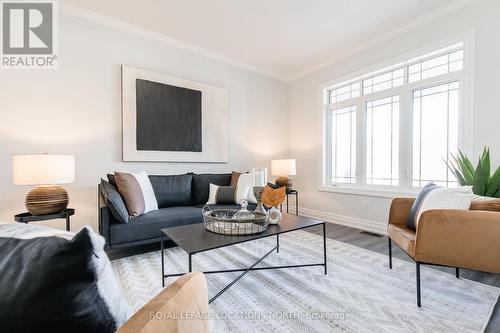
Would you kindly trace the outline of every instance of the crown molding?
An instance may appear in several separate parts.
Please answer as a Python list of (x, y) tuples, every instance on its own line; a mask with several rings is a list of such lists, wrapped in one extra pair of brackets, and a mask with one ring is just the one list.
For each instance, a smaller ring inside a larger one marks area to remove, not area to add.
[(63, 13), (82, 19), (109, 27), (123, 32), (128, 33), (185, 51), (211, 59), (219, 62), (227, 64), (262, 75), (283, 81), (288, 81), (289, 77), (284, 75), (263, 69), (211, 51), (196, 45), (178, 40), (169, 36), (146, 29), (139, 26), (122, 21), (102, 14), (60, 1), (59, 0), (58, 10)]
[(265, 76), (287, 82), (290, 82), (325, 68), (356, 54), (360, 53), (394, 38), (405, 33), (418, 28), (433, 21), (481, 1), (482, 0), (459, 0), (444, 6), (442, 6), (426, 14), (418, 17), (399, 27), (388, 31), (356, 47), (346, 50), (327, 60), (301, 70), (294, 74), (289, 76), (264, 69), (212, 51), (196, 45), (189, 43), (114, 18), (61, 1), (58, 4), (58, 10), (63, 13), (115, 29), (123, 32), (128, 33), (166, 45), (198, 55), (223, 63), (227, 64)]
[(304, 69), (289, 77), (288, 76), (288, 81), (293, 81), (310, 74), (330, 66), (347, 58), (395, 38), (405, 33), (416, 29), (431, 22), (464, 8), (472, 5), (482, 0), (460, 0), (440, 7), (428, 13), (418, 17), (395, 29), (392, 29), (356, 47), (352, 48), (340, 53), (334, 57), (310, 67)]

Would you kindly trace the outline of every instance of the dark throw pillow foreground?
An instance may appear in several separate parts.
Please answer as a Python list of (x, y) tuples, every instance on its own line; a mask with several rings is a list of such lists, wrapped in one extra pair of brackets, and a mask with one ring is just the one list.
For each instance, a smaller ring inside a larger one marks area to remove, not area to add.
[(105, 300), (99, 292), (95, 261), (99, 258), (92, 258), (100, 253), (93, 250), (91, 229), (83, 228), (70, 240), (55, 236), (26, 239), (0, 237), (0, 332), (98, 332), (103, 333), (115, 331), (121, 323), (117, 322)]

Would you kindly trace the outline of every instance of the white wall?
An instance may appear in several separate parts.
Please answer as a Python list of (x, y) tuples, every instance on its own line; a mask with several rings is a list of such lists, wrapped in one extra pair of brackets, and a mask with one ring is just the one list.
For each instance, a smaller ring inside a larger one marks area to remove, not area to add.
[(498, 100), (500, 85), (498, 84), (500, 76), (500, 46), (498, 34), (500, 30), (500, 0), (483, 0), (472, 6), (451, 14), (375, 47), (290, 83), (290, 156), (297, 159), (297, 173), (294, 182), (300, 191), (302, 211), (306, 214), (356, 226), (384, 232), (391, 198), (372, 197), (324, 192), (319, 192), (321, 153), (320, 147), (322, 127), (321, 120), (321, 110), (318, 90), (321, 83), (345, 76), (351, 73), (418, 49), (470, 30), (475, 30), (475, 56), (474, 103), (473, 141), (474, 155), (478, 154), (485, 145), (491, 147), (495, 166), (500, 163), (500, 142), (499, 138), (500, 110)]
[[(12, 186), (11, 181), (11, 155), (21, 153), (38, 153), (43, 152), (76, 155), (76, 183), (65, 186), (70, 196), (70, 206), (76, 208), (77, 213), (71, 222), (73, 231), (86, 223), (97, 229), (97, 194), (96, 185), (101, 177), (114, 170), (145, 170), (151, 174), (173, 174), (189, 172), (229, 172), (233, 170), (248, 170), (256, 166), (268, 166), (272, 158), (288, 156), (288, 134), (287, 118), (288, 108), (288, 84), (181, 50), (64, 14), (59, 15), (59, 67), (55, 70), (0, 70), (0, 209), (0, 221), (13, 221), (13, 214), (25, 211), (23, 201), (29, 186)], [(224, 87), (229, 90), (229, 164), (145, 163), (121, 163), (121, 103), (120, 64), (126, 64), (183, 78)], [(63, 229), (63, 221), (46, 223)]]
[[(495, 164), (500, 162), (498, 90), (500, 47), (498, 43), (500, 0), (482, 0), (476, 4), (402, 35), (390, 41), (287, 84), (235, 67), (64, 14), (60, 14), (59, 43), (59, 69), (50, 71), (18, 70), (0, 70), (0, 187), (0, 221), (13, 221), (13, 214), (24, 211), (23, 198), (30, 187), (11, 185), (11, 155), (18, 153), (34, 153), (43, 152), (73, 154), (77, 159), (77, 182), (67, 186), (71, 199), (71, 206), (78, 210), (73, 220), (73, 230), (87, 223), (96, 227), (96, 183), (108, 172), (115, 170), (145, 170), (152, 174), (171, 174), (187, 172), (228, 172), (232, 170), (247, 170), (255, 166), (268, 166), (272, 158), (289, 156), (297, 159), (298, 174), (293, 181), (300, 192), (302, 213), (378, 231), (384, 231), (390, 199), (383, 198), (319, 192), (321, 155), (319, 147), (321, 128), (318, 88), (321, 83), (340, 77), (469, 30), (475, 30), (474, 131), (474, 149), (476, 155), (485, 144), (491, 147)], [(228, 164), (144, 163), (121, 163), (121, 149), (120, 63), (225, 87), (230, 91), (230, 119), (229, 124), (230, 152)], [(63, 227), (63, 221), (49, 224)]]

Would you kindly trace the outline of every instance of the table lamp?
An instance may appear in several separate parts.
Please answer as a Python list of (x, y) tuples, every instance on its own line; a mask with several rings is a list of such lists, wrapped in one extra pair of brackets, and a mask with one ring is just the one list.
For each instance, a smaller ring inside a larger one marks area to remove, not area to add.
[(66, 209), (69, 201), (68, 194), (59, 184), (66, 184), (73, 183), (75, 178), (75, 160), (74, 156), (68, 155), (36, 154), (32, 155), (14, 155), (12, 159), (13, 181), (13, 185), (38, 185), (27, 194), (25, 203), (27, 210), (33, 215), (43, 215), (60, 213)]
[(277, 160), (271, 160), (271, 169), (272, 175), (279, 177), (275, 181), (276, 185), (281, 186), (285, 186), (288, 193), (292, 188), (292, 180), (288, 177), (291, 176), (296, 175), (296, 159), (281, 159)]

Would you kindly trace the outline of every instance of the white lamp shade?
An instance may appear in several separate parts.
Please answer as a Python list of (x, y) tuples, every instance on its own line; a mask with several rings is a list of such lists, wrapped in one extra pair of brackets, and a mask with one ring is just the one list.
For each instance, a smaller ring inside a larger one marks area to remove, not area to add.
[(73, 183), (75, 179), (75, 157), (70, 155), (36, 154), (38, 155), (14, 155), (12, 159), (13, 177), (13, 185), (52, 185)]
[(296, 175), (296, 160), (294, 159), (281, 159), (279, 160), (272, 160), (271, 163), (271, 171), (273, 176), (291, 176)]

